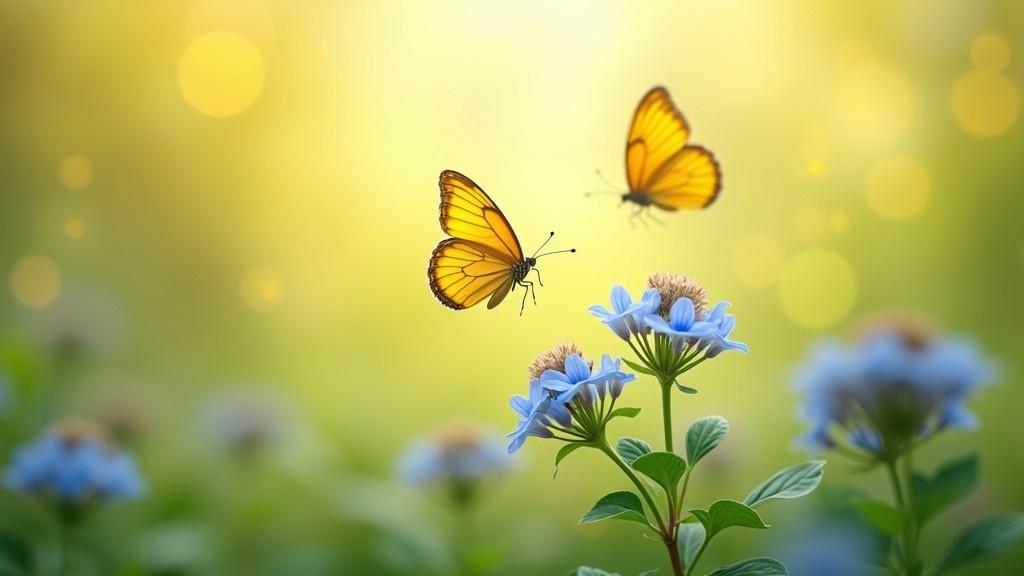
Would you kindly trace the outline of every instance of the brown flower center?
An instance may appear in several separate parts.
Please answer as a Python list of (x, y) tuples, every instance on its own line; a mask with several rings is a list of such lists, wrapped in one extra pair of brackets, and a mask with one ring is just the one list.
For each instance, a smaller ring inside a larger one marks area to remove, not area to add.
[(708, 300), (706, 291), (696, 280), (683, 274), (675, 273), (655, 273), (648, 278), (647, 286), (658, 291), (661, 298), (658, 314), (667, 320), (672, 306), (679, 298), (685, 297), (693, 302), (697, 318), (703, 317)]

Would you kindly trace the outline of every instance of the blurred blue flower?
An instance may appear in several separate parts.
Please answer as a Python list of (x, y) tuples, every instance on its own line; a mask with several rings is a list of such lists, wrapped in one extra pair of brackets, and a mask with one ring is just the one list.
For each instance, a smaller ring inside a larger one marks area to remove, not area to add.
[(513, 467), (513, 460), (507, 453), (505, 447), (497, 435), (471, 427), (461, 426), (445, 430), (432, 437), (419, 439), (411, 444), (399, 460), (399, 475), (409, 483), (420, 486), (441, 482), (476, 482), (508, 472)]
[(977, 419), (966, 407), (966, 400), (982, 386), (992, 381), (995, 375), (995, 367), (974, 345), (966, 341), (923, 332), (919, 329), (896, 323), (877, 328), (855, 344), (845, 345), (835, 342), (826, 342), (817, 346), (796, 373), (796, 384), (805, 396), (799, 413), (810, 424), (810, 430), (800, 441), (811, 448), (835, 446), (832, 428), (844, 429), (846, 440), (857, 447), (880, 458), (895, 457), (910, 442), (949, 427), (974, 427)]
[(628, 341), (632, 335), (645, 333), (649, 330), (643, 320), (645, 316), (655, 313), (660, 304), (660, 295), (657, 290), (651, 289), (645, 290), (640, 301), (634, 302), (626, 289), (620, 285), (615, 285), (612, 289), (610, 298), (612, 309), (608, 310), (602, 306), (596, 305), (591, 306), (587, 309), (591, 314), (597, 317), (622, 339)]
[(97, 435), (79, 433), (83, 428), (74, 426), (48, 433), (30, 444), (17, 449), (12, 462), (5, 471), (7, 485), (15, 490), (52, 499), (60, 503), (84, 503), (88, 501), (109, 501), (136, 498), (142, 494), (144, 486), (133, 459), (127, 452), (110, 447)]
[(867, 576), (877, 573), (870, 561), (877, 553), (875, 545), (863, 530), (836, 523), (820, 523), (792, 535), (778, 552), (780, 560), (786, 565), (790, 576)]

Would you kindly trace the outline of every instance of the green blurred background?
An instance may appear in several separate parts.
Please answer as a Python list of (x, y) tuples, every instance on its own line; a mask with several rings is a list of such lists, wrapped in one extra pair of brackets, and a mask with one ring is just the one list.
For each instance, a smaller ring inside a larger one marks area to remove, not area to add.
[[(217, 0), (151, 2), (3, 0), (0, 4), (0, 266), (6, 279), (0, 302), (0, 359), (13, 387), (0, 418), (1, 460), (61, 416), (78, 414), (125, 426), (150, 488), (146, 499), (102, 511), (84, 538), (99, 574), (178, 567), (182, 574), (400, 574), (398, 542), (413, 541), (429, 555), (442, 555), (452, 519), (439, 505), (393, 481), (394, 460), (409, 439), (451, 421), (481, 422), (503, 432), (515, 424), (506, 399), (526, 390), (526, 366), (537, 352), (571, 338), (592, 356), (626, 353), (624, 344), (585, 311), (621, 282), (636, 294), (652, 271), (679, 271), (700, 279), (715, 300), (730, 300), (750, 356), (726, 355), (692, 373), (688, 382), (702, 393), (675, 401), (680, 423), (714, 412), (733, 422), (729, 440), (692, 489), (696, 503), (744, 494), (774, 470), (807, 457), (791, 447), (800, 429), (789, 373), (820, 334), (848, 334), (859, 319), (881, 310), (914, 310), (948, 331), (973, 336), (1002, 366), (1001, 382), (973, 403), (983, 423), (976, 433), (950, 432), (919, 457), (925, 467), (977, 448), (985, 474), (981, 491), (925, 538), (932, 557), (961, 523), (998, 509), (1024, 509), (1020, 367), (1024, 281), (1024, 162), (1018, 95), (1024, 79), (1024, 5), (1013, 1), (779, 2), (344, 2)], [(578, 518), (598, 496), (626, 485), (610, 464), (591, 454), (575, 456), (551, 479), (554, 443), (530, 441), (516, 473), (493, 487), (473, 522), (502, 555), (497, 574), (560, 574), (582, 562), (631, 575), (662, 563), (663, 550), (627, 525), (576, 526)], [(530, 251), (554, 229), (556, 247), (576, 246), (578, 254), (545, 259), (537, 307), (452, 312), (439, 305), (426, 286), (425, 264), (438, 239), (436, 175), (445, 168), (467, 173), (495, 198)], [(715, 151), (724, 172), (723, 194), (707, 211), (658, 215), (666, 225), (636, 226), (614, 198), (583, 195), (606, 187), (594, 169), (624, 188), (623, 153), (627, 123), (640, 96), (656, 83), (667, 87), (691, 124), (692, 141)], [(786, 534), (843, 486), (884, 491), (884, 480), (833, 458), (821, 493), (800, 503), (765, 510), (773, 532), (728, 534), (710, 551), (707, 566), (774, 551)], [(238, 461), (217, 451), (207, 411), (212, 395), (257, 390), (282, 429), (270, 455)], [(0, 494), (0, 529), (31, 536), (43, 549), (52, 538), (52, 520), (24, 496)], [(626, 394), (648, 417), (617, 423), (612, 435), (658, 438), (657, 386), (641, 379)], [(1024, 563), (1024, 549), (964, 574), (1010, 574)]]

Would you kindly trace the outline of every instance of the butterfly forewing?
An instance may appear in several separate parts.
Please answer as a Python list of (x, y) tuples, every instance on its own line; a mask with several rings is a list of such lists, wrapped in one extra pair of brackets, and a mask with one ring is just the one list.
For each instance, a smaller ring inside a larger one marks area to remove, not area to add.
[(636, 109), (627, 140), (626, 157), (627, 178), (632, 193), (647, 196), (654, 205), (667, 210), (682, 208), (702, 208), (708, 206), (716, 197), (720, 189), (721, 180), (719, 167), (712, 154), (704, 148), (686, 144), (689, 133), (688, 125), (664, 88), (656, 87), (646, 94)]
[(480, 243), (508, 256), (515, 262), (522, 261), (523, 255), (519, 242), (510, 225), (496, 205), (482, 189), (466, 176), (454, 171), (446, 171), (441, 173), (439, 184), (441, 190), (440, 221), (443, 230), (453, 237)]

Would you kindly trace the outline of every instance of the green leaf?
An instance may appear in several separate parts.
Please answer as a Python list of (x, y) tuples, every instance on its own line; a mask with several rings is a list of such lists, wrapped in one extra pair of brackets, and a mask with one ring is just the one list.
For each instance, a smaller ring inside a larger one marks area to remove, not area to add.
[(958, 536), (949, 547), (937, 573), (941, 573), (956, 568), (1000, 554), (1015, 546), (1024, 536), (1024, 514), (1001, 514), (978, 522), (969, 527)]
[(710, 541), (718, 532), (733, 526), (760, 529), (768, 528), (756, 511), (744, 504), (733, 500), (718, 500), (712, 504), (708, 510), (696, 509), (690, 510), (704, 527), (706, 534), (706, 539)]
[(691, 567), (696, 556), (705, 541), (705, 531), (702, 524), (694, 522), (680, 524), (677, 530), (677, 544), (684, 562), (684, 566)]
[(621, 576), (617, 573), (612, 573), (599, 569), (585, 566), (581, 566), (569, 572), (569, 576)]
[(771, 558), (762, 557), (746, 560), (717, 569), (708, 576), (788, 576), (788, 572), (785, 566), (780, 562)]
[(919, 474), (914, 474), (912, 481), (914, 500), (914, 513), (919, 523), (923, 524), (971, 494), (979, 484), (979, 468), (977, 456), (972, 455), (950, 462), (937, 471), (933, 479)]
[(754, 507), (774, 499), (792, 499), (804, 496), (813, 491), (819, 484), (823, 475), (824, 461), (808, 461), (782, 470), (778, 472), (751, 492), (743, 501), (747, 506)]
[(640, 499), (636, 494), (626, 491), (621, 491), (608, 494), (600, 499), (580, 520), (580, 524), (587, 524), (609, 519), (617, 519), (636, 522), (648, 525)]
[(695, 422), (689, 429), (686, 436), (686, 455), (691, 467), (716, 447), (725, 437), (730, 427), (726, 420), (718, 416), (709, 416)]
[(656, 376), (655, 372), (644, 365), (631, 361), (625, 358), (622, 358), (622, 361), (629, 367), (633, 370), (647, 375)]
[(28, 543), (16, 535), (5, 532), (0, 532), (0, 576), (29, 576), (33, 571), (33, 564), (32, 551)]
[(632, 407), (621, 407), (612, 411), (608, 416), (608, 420), (618, 417), (634, 418), (640, 413), (641, 409)]
[(878, 501), (865, 498), (854, 501), (853, 504), (858, 510), (863, 518), (870, 524), (886, 535), (895, 537), (901, 533), (903, 526), (903, 518), (899, 511), (888, 504)]
[(666, 452), (652, 452), (638, 458), (632, 463), (632, 467), (658, 484), (669, 494), (674, 492), (686, 469), (686, 461), (674, 453)]
[(679, 381), (674, 381), (675, 386), (682, 392), (688, 394), (693, 395), (698, 393), (698, 390), (684, 385), (678, 382)]
[(557, 452), (555, 459), (555, 469), (554, 476), (557, 476), (558, 466), (563, 459), (573, 452), (580, 448), (587, 446), (585, 443), (573, 442), (565, 445)]
[(622, 438), (617, 443), (616, 450), (620, 457), (630, 465), (638, 458), (652, 452), (651, 446), (643, 440), (632, 438)]

